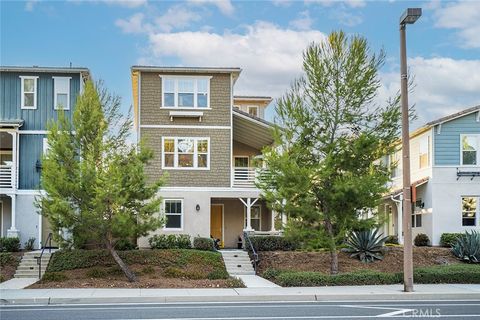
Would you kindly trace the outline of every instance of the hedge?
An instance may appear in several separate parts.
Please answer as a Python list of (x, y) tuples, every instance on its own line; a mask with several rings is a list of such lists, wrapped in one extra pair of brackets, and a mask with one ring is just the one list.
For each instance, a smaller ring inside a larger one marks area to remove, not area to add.
[[(388, 273), (373, 271), (362, 271), (332, 275), (334, 276), (316, 272), (279, 271), (270, 269), (264, 272), (263, 276), (272, 280), (283, 287), (333, 286), (342, 285), (375, 285), (398, 284), (403, 282), (403, 273)], [(440, 266), (414, 269), (414, 279), (415, 283), (429, 284), (442, 283), (459, 283), (480, 284), (480, 270), (479, 266), (459, 264), (458, 265)]]
[(191, 249), (191, 243), (190, 236), (185, 234), (181, 234), (177, 235), (173, 234), (167, 235), (162, 234), (158, 235), (154, 235), (148, 240), (152, 249)]
[(458, 238), (464, 235), (464, 233), (442, 233), (440, 240), (440, 242), (441, 246), (446, 247), (452, 247), (456, 242)]
[(18, 237), (0, 237), (0, 252), (16, 252), (20, 251), (20, 241)]
[(430, 244), (430, 240), (428, 236), (429, 235), (427, 235), (423, 233), (418, 233), (414, 239), (414, 242), (415, 246), (420, 247), (428, 246)]
[(250, 239), (256, 251), (291, 251), (296, 249), (297, 247), (295, 243), (281, 236), (249, 236)]
[(215, 250), (214, 246), (214, 242), (213, 239), (209, 238), (201, 237), (196, 237), (195, 239), (194, 237), (193, 245), (194, 249), (200, 250), (213, 251)]

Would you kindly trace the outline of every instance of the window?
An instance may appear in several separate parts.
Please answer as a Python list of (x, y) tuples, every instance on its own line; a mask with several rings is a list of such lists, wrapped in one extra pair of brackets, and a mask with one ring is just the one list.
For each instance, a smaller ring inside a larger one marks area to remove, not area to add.
[(183, 227), (183, 199), (164, 199), (164, 206), (165, 221), (165, 225), (164, 230), (181, 230)]
[(461, 165), (477, 165), (478, 163), (479, 138), (479, 135), (461, 135)]
[(392, 155), (390, 156), (389, 161), (391, 172), (391, 178), (395, 178), (401, 176), (401, 167), (400, 169), (401, 162), (400, 164), (401, 151), (397, 151)]
[(171, 77), (161, 76), (162, 80), (162, 108), (209, 108), (210, 77)]
[(173, 137), (163, 137), (162, 140), (163, 147), (162, 158), (162, 169), (209, 169), (209, 138)]
[(429, 138), (430, 137), (426, 136), (422, 137), (419, 143), (419, 168), (421, 169), (429, 166)]
[(415, 228), (422, 227), (422, 203), (423, 203), (421, 199), (418, 199), (416, 202), (412, 203), (412, 227)]
[(53, 77), (54, 81), (54, 109), (59, 110), (70, 110), (70, 77)]
[(253, 116), (258, 117), (258, 106), (248, 106), (247, 109), (249, 114)]
[[(253, 230), (260, 231), (261, 229), (261, 206), (259, 205), (255, 205), (251, 206), (251, 226)], [(247, 223), (246, 216), (246, 209), (245, 207), (245, 212), (244, 217), (245, 215), (244, 221), (244, 225), (246, 229)]]
[(37, 81), (38, 77), (28, 76), (20, 76), (21, 82), (21, 109), (36, 109), (37, 105)]
[(462, 197), (462, 226), (476, 226), (476, 219), (478, 207), (478, 198), (476, 197)]
[(13, 160), (12, 153), (12, 151), (10, 150), (0, 150), (0, 165), (11, 165)]

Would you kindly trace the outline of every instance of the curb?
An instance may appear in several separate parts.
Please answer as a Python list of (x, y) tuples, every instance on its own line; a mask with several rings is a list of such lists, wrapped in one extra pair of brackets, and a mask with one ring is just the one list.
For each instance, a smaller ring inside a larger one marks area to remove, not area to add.
[(337, 301), (370, 301), (381, 300), (385, 301), (390, 300), (473, 300), (480, 299), (480, 293), (427, 293), (415, 293), (373, 294), (313, 294), (281, 295), (237, 295), (215, 296), (153, 296), (97, 297), (72, 298), (54, 297), (19, 298), (15, 299), (4, 298), (0, 299), (0, 305), (51, 305), (74, 304), (103, 304), (132, 303), (163, 303), (222, 302), (310, 302), (318, 301), (320, 302)]

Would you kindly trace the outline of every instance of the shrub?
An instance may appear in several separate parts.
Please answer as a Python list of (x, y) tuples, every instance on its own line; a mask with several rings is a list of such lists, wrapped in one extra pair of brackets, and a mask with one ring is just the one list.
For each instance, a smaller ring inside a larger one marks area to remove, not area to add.
[(90, 278), (105, 278), (110, 274), (104, 268), (94, 267), (86, 271), (86, 276)]
[(151, 266), (146, 266), (142, 269), (142, 273), (145, 274), (151, 274), (155, 273), (155, 269)]
[(350, 234), (346, 241), (348, 247), (342, 250), (351, 254), (350, 257), (356, 257), (360, 260), (365, 263), (373, 262), (375, 259), (382, 260), (383, 258), (383, 245), (387, 237), (382, 238), (382, 234), (378, 234), (378, 230), (365, 230), (363, 231), (355, 231)]
[(34, 250), (34, 246), (36, 238), (34, 237), (29, 238), (27, 241), (26, 241), (24, 245), (24, 249), (27, 251), (32, 251)]
[(262, 277), (263, 277), (267, 279), (275, 279), (281, 272), (280, 270), (272, 268), (268, 268), (263, 272)]
[(295, 250), (297, 246), (293, 241), (289, 240), (284, 237), (280, 236), (251, 236), (250, 239), (256, 251), (290, 251)]
[(459, 259), (466, 262), (473, 263), (480, 263), (480, 233), (474, 230), (470, 231), (472, 232), (467, 231), (462, 237), (457, 238), (456, 242), (452, 248), (452, 253)]
[(231, 277), (225, 282), (225, 286), (231, 288), (245, 288), (245, 285), (241, 279), (235, 277)]
[(192, 271), (184, 270), (180, 268), (176, 267), (169, 267), (164, 270), (164, 276), (170, 278), (181, 278), (198, 280), (199, 279), (205, 279), (205, 275), (202, 272), (198, 271)]
[(214, 251), (214, 243), (213, 239), (209, 238), (199, 237), (195, 237), (193, 243), (193, 247), (198, 250)]
[(215, 270), (211, 272), (206, 277), (210, 280), (224, 279), (228, 279), (229, 278), (229, 274), (228, 273), (226, 270)]
[(41, 280), (41, 282), (62, 282), (66, 280), (68, 280), (68, 278), (64, 273), (60, 272), (46, 272), (43, 276)]
[(414, 278), (416, 283), (427, 284), (445, 283), (470, 284), (480, 284), (480, 269), (477, 265), (459, 264), (455, 264), (451, 265), (420, 268), (414, 270)]
[(136, 244), (135, 244), (130, 240), (126, 238), (122, 238), (122, 239), (117, 240), (114, 245), (115, 249), (120, 251), (135, 250), (136, 248)]
[(6, 266), (10, 264), (13, 264), (16, 260), (16, 259), (11, 253), (7, 252), (1, 252), (0, 255), (0, 267), (2, 267)]
[(442, 233), (440, 240), (440, 242), (441, 246), (446, 247), (452, 247), (456, 242), (458, 238), (463, 236), (463, 234), (461, 233)]
[(155, 235), (150, 238), (149, 243), (152, 249), (190, 249), (191, 245), (190, 236), (188, 235), (173, 235), (175, 234), (167, 235), (162, 234), (160, 235)]
[(0, 252), (16, 252), (20, 251), (20, 239), (17, 237), (1, 237), (0, 240)]
[(393, 244), (398, 245), (399, 243), (398, 236), (394, 235), (390, 235), (392, 236), (387, 236), (386, 241), (385, 239), (385, 244)]
[(419, 247), (428, 246), (430, 242), (429, 236), (423, 233), (418, 233), (414, 239), (414, 242), (415, 246)]

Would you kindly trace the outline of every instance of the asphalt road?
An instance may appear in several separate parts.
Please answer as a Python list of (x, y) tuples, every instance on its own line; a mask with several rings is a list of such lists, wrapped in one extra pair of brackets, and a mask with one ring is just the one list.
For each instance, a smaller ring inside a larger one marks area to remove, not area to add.
[(310, 302), (290, 302), (280, 303), (276, 302), (240, 303), (192, 303), (158, 304), (62, 305), (0, 306), (0, 320), (18, 320), (22, 319), (49, 320), (100, 319), (104, 320), (115, 319), (147, 319), (208, 320), (230, 320), (309, 319), (360, 319), (383, 318), (402, 318), (406, 317), (423, 318), (474, 319), (480, 319), (480, 301), (468, 301), (376, 301)]

